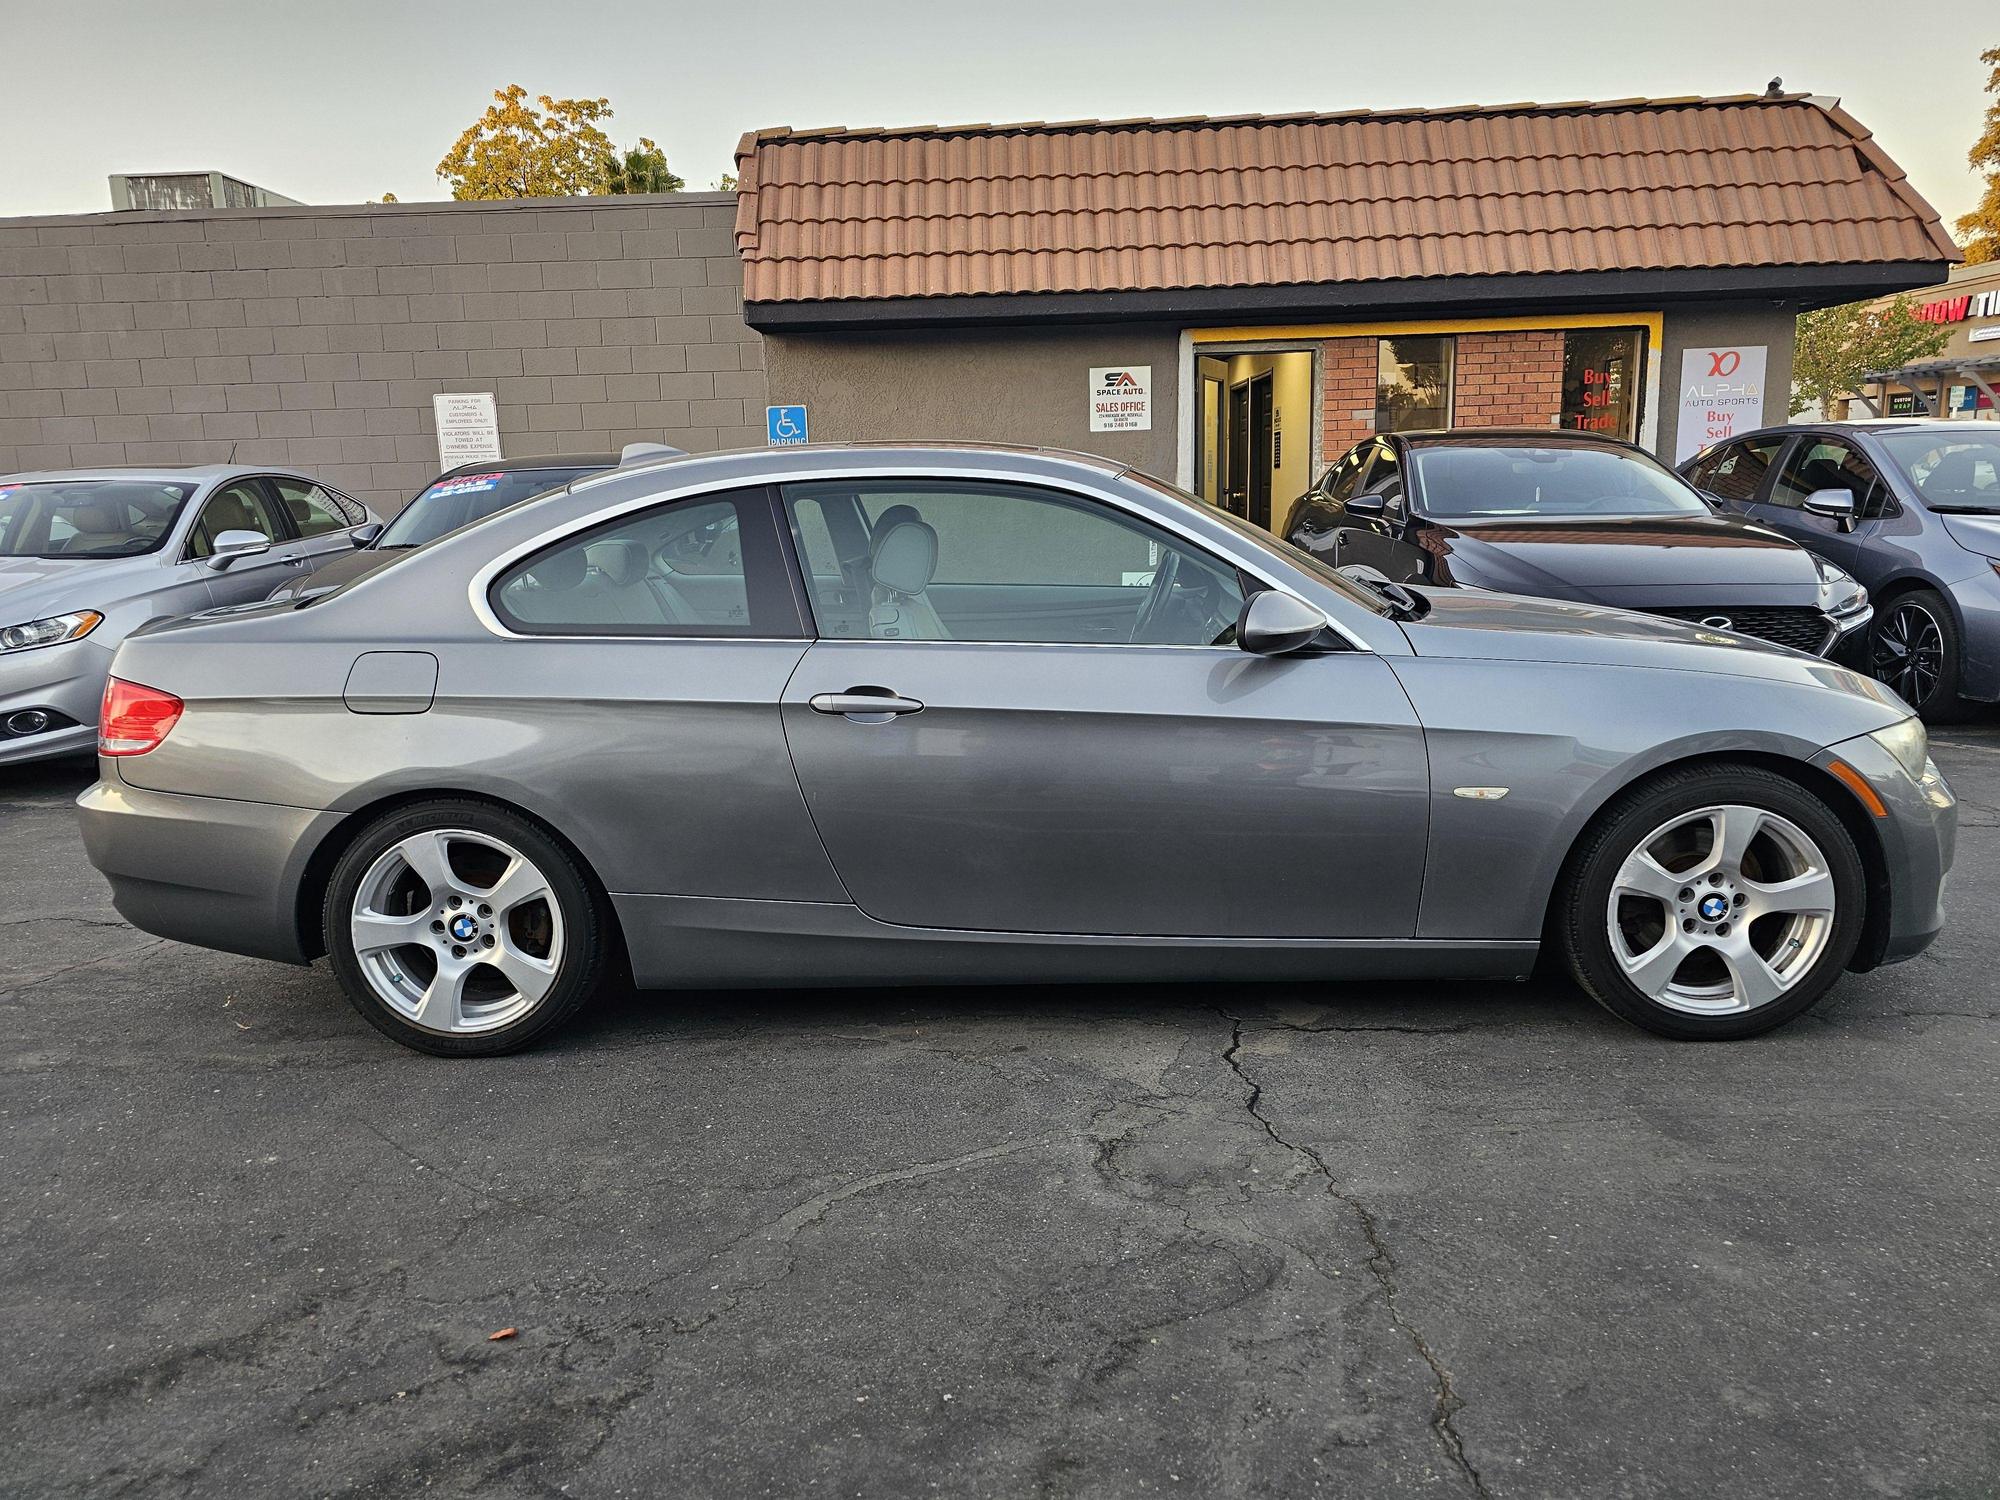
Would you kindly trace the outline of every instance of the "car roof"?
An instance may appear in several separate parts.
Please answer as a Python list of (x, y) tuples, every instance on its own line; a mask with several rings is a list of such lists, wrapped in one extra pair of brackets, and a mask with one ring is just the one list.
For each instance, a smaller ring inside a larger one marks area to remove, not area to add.
[(595, 453), (591, 454), (533, 456), (516, 459), (480, 460), (470, 461), (441, 473), (433, 483), (471, 473), (509, 473), (561, 468), (608, 468), (618, 464), (620, 458), (614, 454)]
[(1497, 426), (1412, 430), (1379, 435), (1387, 438), (1400, 439), (1408, 446), (1440, 446), (1454, 443), (1504, 446), (1533, 444), (1545, 446), (1558, 445), (1634, 448), (1636, 444), (1611, 435), (1564, 428), (1524, 426)]
[(280, 465), (204, 464), (112, 465), (65, 469), (47, 469), (0, 475), (0, 482), (13, 483), (100, 480), (135, 480), (147, 482), (204, 484), (238, 477), (274, 474), (320, 482), (296, 469)]
[(1991, 425), (2000, 433), (2000, 425), (1932, 417), (1927, 417), (1802, 421), (1769, 425), (1736, 433), (1706, 445), (1689, 460), (1725, 445), (1760, 438), (1780, 438), (1795, 434), (1813, 433), (1877, 435), (1901, 431), (1947, 433), (1957, 434)]
[(896, 440), (870, 442), (793, 444), (774, 447), (750, 447), (695, 454), (664, 454), (618, 465), (606, 472), (579, 478), (573, 487), (595, 486), (630, 474), (651, 472), (664, 467), (728, 460), (732, 468), (773, 469), (819, 468), (830, 473), (864, 469), (874, 462), (919, 458), (943, 463), (955, 456), (971, 461), (1003, 456), (1034, 458), (1065, 466), (1090, 469), (1102, 474), (1121, 475), (1133, 469), (1131, 464), (1080, 451), (1029, 445), (943, 440)]

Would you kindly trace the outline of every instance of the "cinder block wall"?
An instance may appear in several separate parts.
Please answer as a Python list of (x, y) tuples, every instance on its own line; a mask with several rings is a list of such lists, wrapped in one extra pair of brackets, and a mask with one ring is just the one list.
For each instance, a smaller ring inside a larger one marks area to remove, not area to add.
[(507, 455), (613, 449), (631, 440), (663, 441), (695, 451), (763, 443), (764, 348), (741, 318), (741, 273), (732, 242), (733, 194), (686, 194), (614, 199), (281, 208), (190, 213), (115, 213), (0, 221), (0, 473), (53, 466), (235, 461), (298, 467), (392, 514), (438, 470), (430, 397), (441, 391), (493, 391)]

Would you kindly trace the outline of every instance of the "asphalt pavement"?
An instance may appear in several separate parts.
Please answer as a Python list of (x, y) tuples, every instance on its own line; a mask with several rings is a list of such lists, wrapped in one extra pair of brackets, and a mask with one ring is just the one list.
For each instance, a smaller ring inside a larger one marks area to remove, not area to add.
[(393, 1046), (347, 1009), (325, 966), (297, 970), (158, 942), (121, 924), (79, 846), (71, 802), (94, 772), (87, 762), (0, 772), (0, 1492), (8, 1495), (953, 1496), (1989, 1496), (2000, 1492), (2000, 930), (2000, 722), (1941, 734), (1935, 752), (1964, 805), (1950, 929), (1927, 956), (1844, 984), (1805, 1019), (1752, 1043), (1677, 1046), (1632, 1029), (1558, 985), (1414, 984), (643, 995), (599, 1006), (549, 1046), (501, 1061), (443, 1062)]

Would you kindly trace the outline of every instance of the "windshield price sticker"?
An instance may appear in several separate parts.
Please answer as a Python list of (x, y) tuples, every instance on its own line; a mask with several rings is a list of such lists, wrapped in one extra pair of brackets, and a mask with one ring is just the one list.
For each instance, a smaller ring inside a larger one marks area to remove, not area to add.
[(435, 485), (427, 492), (427, 498), (435, 498), (486, 491), (497, 488), (504, 475), (496, 472), (463, 476), (447, 482)]

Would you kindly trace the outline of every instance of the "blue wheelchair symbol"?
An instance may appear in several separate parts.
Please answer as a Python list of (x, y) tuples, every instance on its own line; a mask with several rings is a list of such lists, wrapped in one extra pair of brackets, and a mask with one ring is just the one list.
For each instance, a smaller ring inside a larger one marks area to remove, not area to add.
[(806, 406), (801, 405), (767, 406), (767, 443), (771, 446), (785, 446), (803, 444), (808, 441), (808, 423)]

